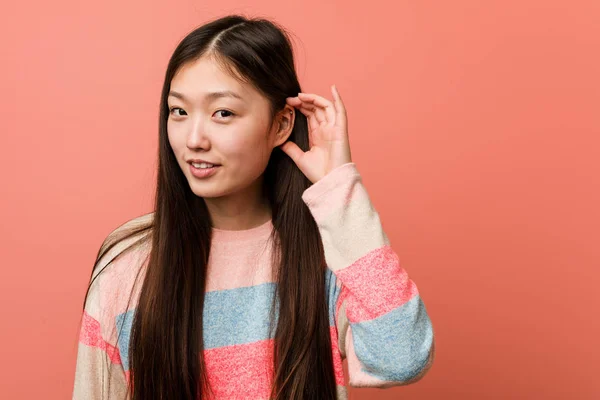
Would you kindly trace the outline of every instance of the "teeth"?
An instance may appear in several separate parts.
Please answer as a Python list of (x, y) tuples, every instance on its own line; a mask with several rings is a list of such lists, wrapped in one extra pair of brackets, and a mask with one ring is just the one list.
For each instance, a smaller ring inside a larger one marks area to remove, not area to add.
[(192, 163), (193, 166), (197, 168), (210, 168), (214, 166), (213, 164), (203, 163)]

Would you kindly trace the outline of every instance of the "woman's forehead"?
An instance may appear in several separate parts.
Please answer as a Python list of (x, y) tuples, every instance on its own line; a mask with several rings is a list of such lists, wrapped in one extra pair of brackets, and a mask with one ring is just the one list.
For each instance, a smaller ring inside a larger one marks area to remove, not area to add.
[(201, 100), (212, 100), (220, 98), (229, 98), (240, 101), (249, 102), (256, 99), (260, 94), (252, 85), (244, 81), (239, 77), (231, 76), (236, 71), (230, 71), (217, 62), (210, 58), (203, 58), (183, 65), (176, 73), (171, 82), (171, 93), (175, 91), (175, 97), (184, 97), (190, 100), (194, 98)]

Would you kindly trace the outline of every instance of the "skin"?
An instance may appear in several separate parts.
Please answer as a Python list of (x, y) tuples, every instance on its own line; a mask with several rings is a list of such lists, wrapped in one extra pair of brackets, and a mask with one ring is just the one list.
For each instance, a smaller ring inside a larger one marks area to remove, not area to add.
[[(335, 85), (330, 86), (334, 102), (315, 94), (303, 93), (286, 99), (286, 106), (278, 112), (271, 125), (268, 124), (269, 106), (268, 100), (250, 84), (244, 83), (232, 76), (208, 56), (181, 67), (172, 80), (168, 104), (170, 111), (167, 126), (169, 141), (179, 164), (194, 193), (204, 198), (213, 221), (213, 227), (225, 230), (245, 230), (261, 225), (271, 219), (272, 214), (268, 202), (262, 196), (263, 175), (273, 148), (279, 145), (312, 183), (316, 183), (334, 169), (352, 161), (348, 134), (346, 109)], [(309, 150), (305, 152), (294, 143), (287, 140), (293, 129), (295, 108), (306, 116), (309, 127)], [(221, 165), (212, 177), (200, 179), (193, 176), (187, 161), (191, 158), (199, 158)], [(238, 93), (241, 99), (228, 96), (216, 98), (207, 97), (207, 93), (228, 90)], [(184, 96), (175, 96), (174, 91)]]
[[(204, 57), (192, 63), (182, 66), (171, 82), (171, 93), (176, 92), (183, 95), (183, 99), (169, 94), (168, 105), (170, 110), (167, 126), (169, 142), (193, 193), (204, 198), (215, 228), (226, 230), (245, 230), (261, 225), (271, 218), (270, 206), (262, 196), (263, 175), (273, 148), (284, 143), (292, 132), (294, 117), (294, 108), (288, 104), (278, 113), (272, 124), (268, 127), (269, 107), (268, 100), (250, 84), (243, 83), (225, 71), (212, 58)], [(211, 177), (201, 179), (193, 176), (186, 160), (198, 158), (221, 165)], [(210, 98), (205, 94), (225, 90), (232, 91), (240, 95), (241, 99), (232, 97)]]

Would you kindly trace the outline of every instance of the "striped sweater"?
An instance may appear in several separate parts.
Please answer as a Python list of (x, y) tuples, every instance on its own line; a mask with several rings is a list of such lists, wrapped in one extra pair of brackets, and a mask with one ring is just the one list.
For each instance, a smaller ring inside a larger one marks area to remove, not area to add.
[[(333, 170), (305, 191), (301, 197), (315, 218), (322, 237), (326, 263), (326, 297), (329, 307), (329, 321), (338, 399), (347, 399), (347, 393), (342, 361), (347, 358), (349, 383), (353, 387), (389, 387), (411, 383), (419, 379), (429, 370), (434, 358), (434, 338), (432, 324), (416, 285), (399, 264), (397, 254), (392, 249), (354, 163), (347, 163)], [(204, 353), (210, 384), (217, 399), (267, 399), (273, 377), (273, 338), (268, 335), (270, 305), (277, 285), (271, 278), (271, 241), (266, 241), (273, 227), (272, 220), (250, 230), (230, 231), (213, 228), (213, 237), (208, 264), (207, 289), (204, 310)], [(138, 279), (142, 280), (148, 247), (142, 246), (120, 254), (117, 246), (97, 266), (98, 271), (115, 255), (119, 255), (93, 283), (82, 316), (75, 372), (73, 399), (82, 400), (128, 398), (129, 367), (128, 350), (136, 299), (141, 285), (133, 285), (140, 267)]]

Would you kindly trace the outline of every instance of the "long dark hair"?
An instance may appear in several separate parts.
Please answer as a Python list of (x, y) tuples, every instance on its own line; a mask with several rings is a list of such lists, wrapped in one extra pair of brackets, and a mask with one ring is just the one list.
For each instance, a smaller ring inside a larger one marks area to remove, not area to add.
[[(118, 235), (109, 235), (98, 253), (96, 264), (111, 248), (126, 239), (141, 235), (137, 243), (146, 241), (151, 244), (133, 323), (129, 348), (130, 390), (133, 400), (166, 399), (202, 399), (210, 393), (203, 355), (202, 325), (207, 265), (211, 244), (212, 221), (203, 198), (196, 196), (191, 190), (169, 144), (167, 133), (168, 106), (167, 101), (171, 80), (181, 66), (202, 56), (210, 56), (240, 79), (251, 84), (268, 99), (271, 105), (270, 123), (286, 103), (286, 98), (301, 92), (294, 65), (292, 46), (287, 32), (274, 22), (264, 19), (230, 15), (210, 22), (192, 31), (179, 43), (168, 64), (160, 100), (158, 170), (154, 211), (145, 222), (136, 224)], [(337, 398), (325, 287), (325, 266), (323, 246), (316, 222), (301, 197), (311, 183), (287, 155), (279, 148), (274, 148), (264, 174), (264, 194), (270, 203), (274, 229), (270, 238), (273, 242), (273, 275), (278, 287), (271, 310), (271, 335), (274, 328), (274, 377), (271, 398), (276, 400), (307, 399), (327, 400)], [(309, 146), (307, 119), (297, 111), (290, 139), (306, 152)], [(274, 318), (277, 307), (279, 318)]]

